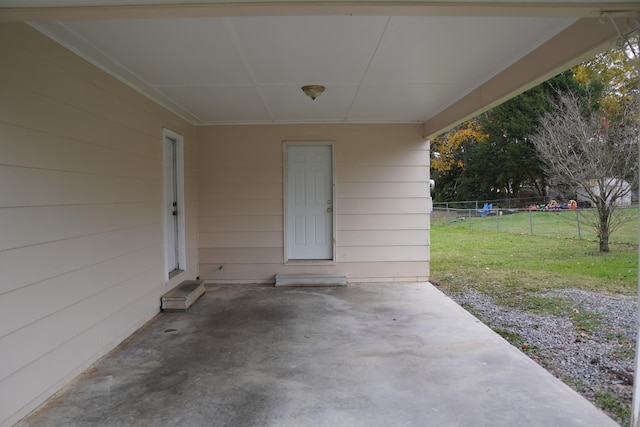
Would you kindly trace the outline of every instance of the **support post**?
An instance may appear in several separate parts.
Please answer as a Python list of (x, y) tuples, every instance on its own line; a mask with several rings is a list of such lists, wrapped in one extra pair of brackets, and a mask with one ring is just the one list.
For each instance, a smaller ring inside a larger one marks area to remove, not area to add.
[[(619, 35), (621, 47), (628, 50), (627, 57), (634, 67), (636, 71), (637, 84), (640, 90), (640, 9), (635, 18), (630, 20), (633, 26), (633, 30), (626, 35), (621, 32), (613, 18), (609, 16), (610, 22), (616, 29)], [(633, 396), (630, 423), (631, 427), (640, 427), (640, 381), (637, 376), (640, 372), (640, 303), (637, 307), (638, 328), (636, 338), (635, 366), (634, 373)], [(640, 296), (640, 250), (638, 256), (638, 266), (639, 270), (638, 283), (638, 293)], [(640, 150), (639, 151), (638, 166), (639, 168), (638, 172), (640, 180)], [(636, 135), (637, 139), (636, 143), (640, 149), (640, 136)], [(640, 110), (638, 120), (640, 125)], [(639, 239), (640, 237), (640, 225), (639, 227)]]

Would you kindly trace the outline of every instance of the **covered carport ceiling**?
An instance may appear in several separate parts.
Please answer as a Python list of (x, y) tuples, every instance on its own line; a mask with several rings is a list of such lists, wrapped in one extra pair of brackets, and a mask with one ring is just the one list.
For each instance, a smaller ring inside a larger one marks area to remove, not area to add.
[[(630, 30), (630, 18), (638, 16), (638, 1), (529, 1), (525, 1), (323, 2), (307, 1), (285, 2), (214, 2), (62, 0), (0, 0), (0, 21), (26, 21), (55, 40), (196, 125), (300, 123), (424, 123), (424, 136), (435, 134), (498, 103), (612, 46), (617, 34), (616, 25), (622, 32)], [(313, 102), (299, 88), (307, 84), (322, 84), (328, 89)]]

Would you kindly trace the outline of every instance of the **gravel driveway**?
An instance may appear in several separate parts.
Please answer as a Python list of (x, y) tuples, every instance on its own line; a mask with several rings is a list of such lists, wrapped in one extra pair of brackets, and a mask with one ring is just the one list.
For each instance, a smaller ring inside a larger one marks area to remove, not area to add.
[(621, 424), (628, 424), (628, 412), (631, 406), (637, 320), (638, 315), (636, 298), (627, 296), (609, 296), (573, 289), (554, 290), (540, 296), (560, 298), (569, 302), (573, 313), (587, 314), (594, 319), (589, 328), (584, 329), (574, 323), (570, 316), (564, 317), (534, 314), (494, 304), (488, 296), (472, 288), (466, 288), (463, 293), (449, 293), (450, 297), (475, 315), (486, 324), (498, 332), (540, 364), (567, 383)]

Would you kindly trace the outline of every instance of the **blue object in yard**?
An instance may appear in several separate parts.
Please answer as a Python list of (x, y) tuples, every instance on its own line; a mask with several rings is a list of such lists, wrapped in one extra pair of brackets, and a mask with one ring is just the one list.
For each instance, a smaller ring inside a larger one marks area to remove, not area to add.
[(479, 212), (479, 216), (484, 217), (488, 215), (493, 209), (493, 207), (491, 203), (485, 203), (482, 210)]

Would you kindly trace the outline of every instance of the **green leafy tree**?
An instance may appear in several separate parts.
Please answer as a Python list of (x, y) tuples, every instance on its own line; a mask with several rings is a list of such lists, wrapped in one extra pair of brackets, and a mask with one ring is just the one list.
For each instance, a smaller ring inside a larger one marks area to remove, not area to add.
[(442, 200), (499, 199), (522, 197), (524, 190), (546, 196), (548, 171), (530, 139), (540, 131), (540, 118), (552, 110), (563, 94), (569, 92), (581, 100), (580, 104), (584, 114), (605, 107), (610, 114), (620, 117), (622, 113), (637, 120), (637, 109), (628, 108), (638, 97), (638, 87), (634, 79), (634, 66), (630, 65), (622, 50), (612, 50), (553, 78), (513, 98), (485, 113), (463, 124), (432, 142), (432, 175), (438, 182), (434, 199)]
[(461, 191), (459, 184), (460, 176), (466, 165), (466, 158), (469, 148), (478, 142), (486, 139), (486, 135), (475, 120), (470, 120), (456, 127), (445, 134), (434, 138), (431, 142), (431, 162), (432, 176), (438, 183), (434, 192), (434, 200), (441, 201), (455, 200), (460, 196), (465, 197), (465, 193)]
[(483, 192), (485, 196), (489, 192), (496, 197), (515, 198), (519, 197), (523, 188), (532, 188), (540, 195), (544, 195), (546, 186), (543, 166), (530, 140), (530, 135), (535, 134), (539, 127), (539, 120), (551, 107), (550, 101), (559, 91), (573, 89), (577, 92), (585, 92), (574, 78), (572, 72), (566, 72), (519, 95), (494, 108), (480, 117), (480, 124), (488, 136), (487, 141), (493, 147), (480, 150), (478, 160), (484, 162), (490, 159), (491, 171), (487, 171)]

